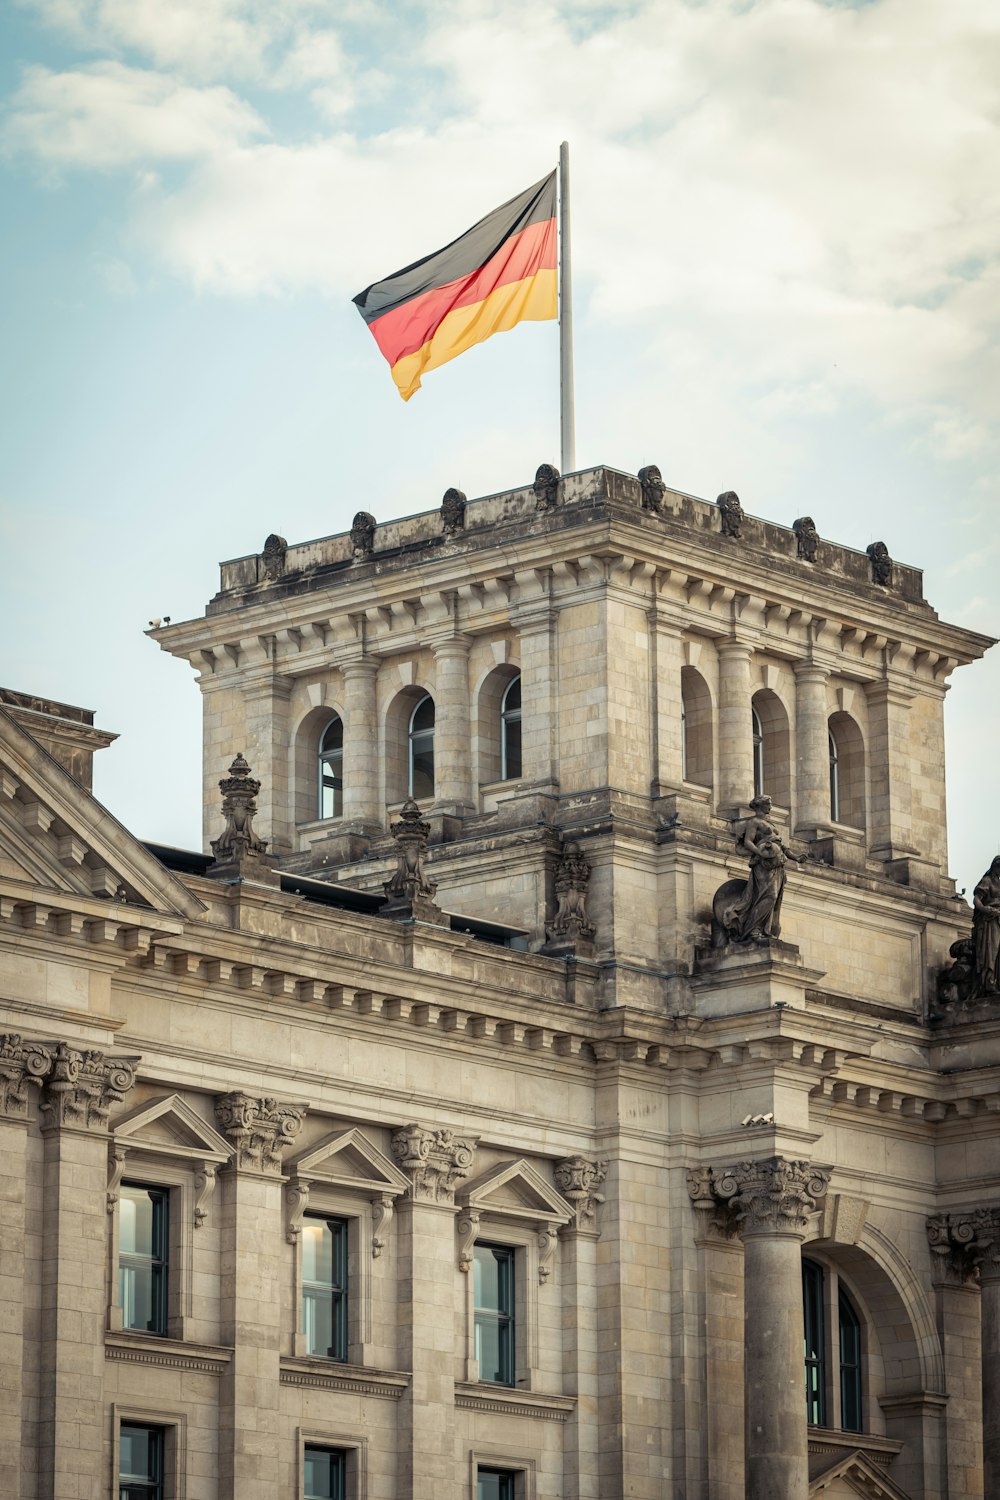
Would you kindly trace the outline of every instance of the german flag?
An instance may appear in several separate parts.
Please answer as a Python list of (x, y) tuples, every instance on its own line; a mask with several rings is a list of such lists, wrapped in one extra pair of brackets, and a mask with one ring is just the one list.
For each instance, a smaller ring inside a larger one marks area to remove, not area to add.
[(545, 320), (557, 317), (556, 171), (481, 220), (446, 247), (371, 285), (353, 299), (389, 364), (401, 397), (407, 401), (420, 386), (423, 373), (447, 362), (493, 334), (510, 330), (521, 320)]

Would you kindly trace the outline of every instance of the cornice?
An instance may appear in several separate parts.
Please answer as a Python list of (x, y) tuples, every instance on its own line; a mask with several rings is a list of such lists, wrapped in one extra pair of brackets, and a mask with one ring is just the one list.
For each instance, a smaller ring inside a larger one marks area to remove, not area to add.
[(341, 1364), (304, 1357), (282, 1356), (280, 1363), (280, 1383), (284, 1385), (328, 1390), (398, 1401), (410, 1385), (410, 1376), (405, 1373)]
[(105, 1359), (220, 1375), (231, 1361), (234, 1350), (230, 1348), (154, 1338), (123, 1332), (105, 1332)]
[(574, 1411), (577, 1403), (575, 1398), (512, 1389), (498, 1386), (460, 1382), (455, 1383), (455, 1406), (460, 1408), (497, 1414), (505, 1414), (538, 1419), (565, 1422)]

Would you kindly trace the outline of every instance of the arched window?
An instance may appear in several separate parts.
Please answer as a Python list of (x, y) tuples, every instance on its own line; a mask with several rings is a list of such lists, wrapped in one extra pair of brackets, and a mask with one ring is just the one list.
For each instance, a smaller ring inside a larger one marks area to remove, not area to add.
[(751, 707), (752, 732), (754, 797), (760, 797), (765, 795), (765, 770), (764, 733), (760, 716), (756, 709)]
[(681, 672), (681, 734), (682, 780), (710, 788), (713, 783), (712, 703), (708, 687), (703, 677), (694, 668), (683, 666)]
[(837, 744), (832, 732), (828, 732), (829, 758), (830, 804), (830, 817), (833, 822), (840, 822), (839, 754)]
[(521, 679), (519, 675), (508, 684), (501, 701), (501, 780), (519, 779), (522, 775)]
[(860, 829), (865, 828), (866, 788), (865, 749), (860, 727), (848, 713), (838, 712), (832, 715), (828, 721), (831, 789), (830, 815), (833, 822)]
[(803, 1258), (802, 1269), (805, 1380), (807, 1419), (809, 1426), (833, 1426), (845, 1431), (860, 1432), (864, 1430), (862, 1389), (862, 1336), (860, 1319), (847, 1292), (834, 1271), (828, 1272), (816, 1262)]
[(341, 817), (343, 813), (343, 722), (336, 714), (330, 721), (320, 738), (318, 760), (318, 816), (321, 820)]
[(408, 796), (418, 799), (434, 796), (434, 741), (435, 705), (430, 695), (425, 695), (416, 705), (410, 717), (408, 733)]

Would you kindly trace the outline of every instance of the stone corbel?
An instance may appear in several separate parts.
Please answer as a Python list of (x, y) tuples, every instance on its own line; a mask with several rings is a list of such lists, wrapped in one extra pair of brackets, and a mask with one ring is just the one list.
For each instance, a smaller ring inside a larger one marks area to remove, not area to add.
[(392, 1194), (382, 1194), (371, 1200), (373, 1214), (371, 1247), (373, 1260), (379, 1258), (386, 1244), (389, 1230), (394, 1214), (394, 1200)]
[(544, 1285), (551, 1277), (554, 1259), (558, 1241), (559, 1223), (543, 1223), (538, 1226), (537, 1242), (538, 1246), (538, 1276), (539, 1284)]
[(206, 1160), (200, 1166), (194, 1177), (195, 1193), (195, 1202), (193, 1212), (193, 1224), (195, 1229), (199, 1229), (207, 1218), (209, 1205), (214, 1194), (216, 1184), (217, 1164)]
[(575, 1230), (596, 1233), (598, 1229), (598, 1208), (605, 1200), (599, 1189), (605, 1183), (608, 1161), (576, 1155), (557, 1164), (554, 1170), (555, 1179), (560, 1191), (573, 1207), (575, 1216), (574, 1225)]
[(468, 1273), (473, 1263), (473, 1248), (478, 1234), (481, 1216), (476, 1210), (466, 1209), (459, 1216), (457, 1222), (457, 1231), (459, 1238), (459, 1248), (458, 1267), (461, 1272)]
[(127, 1155), (127, 1148), (120, 1146), (114, 1146), (110, 1154), (108, 1183), (107, 1188), (107, 1209), (109, 1213), (113, 1212), (119, 1200), (119, 1189), (124, 1173)]
[(303, 1221), (310, 1194), (310, 1183), (304, 1179), (296, 1178), (286, 1184), (285, 1193), (286, 1225), (286, 1241), (294, 1246), (300, 1239)]

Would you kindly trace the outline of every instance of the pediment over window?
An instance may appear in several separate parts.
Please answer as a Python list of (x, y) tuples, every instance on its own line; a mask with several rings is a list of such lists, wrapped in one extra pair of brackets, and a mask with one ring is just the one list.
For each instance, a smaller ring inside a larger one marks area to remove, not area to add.
[(466, 1184), (456, 1201), (463, 1207), (476, 1213), (520, 1222), (565, 1225), (574, 1219), (574, 1208), (556, 1189), (546, 1182), (537, 1169), (524, 1159), (520, 1158), (497, 1166)]
[(854, 1500), (858, 1495), (867, 1500), (909, 1500), (908, 1496), (889, 1476), (884, 1469), (860, 1450), (849, 1453), (831, 1456), (827, 1454), (815, 1455), (810, 1458), (809, 1497), (822, 1496), (824, 1500)]
[(370, 1194), (394, 1197), (408, 1191), (409, 1179), (357, 1127), (330, 1134), (286, 1164), (285, 1170), (300, 1181), (323, 1183), (365, 1191)]
[(232, 1156), (232, 1147), (213, 1127), (204, 1120), (176, 1093), (146, 1102), (114, 1121), (111, 1130), (114, 1146), (176, 1158), (224, 1163)]

